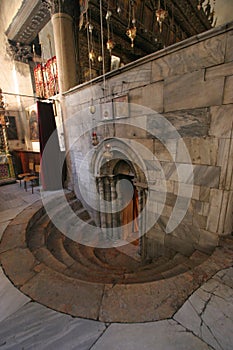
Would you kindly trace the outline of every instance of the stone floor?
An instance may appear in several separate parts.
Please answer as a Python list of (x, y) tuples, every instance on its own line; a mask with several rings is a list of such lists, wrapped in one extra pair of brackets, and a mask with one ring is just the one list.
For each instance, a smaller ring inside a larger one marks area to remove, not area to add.
[[(204, 283), (186, 300), (178, 311), (168, 319), (155, 322), (137, 323), (107, 323), (74, 317), (52, 310), (33, 301), (15, 288), (1, 270), (0, 274), (0, 349), (79, 349), (106, 350), (113, 349), (140, 350), (144, 349), (149, 350), (190, 349), (216, 349), (225, 350), (233, 348), (233, 268), (229, 267), (221, 270)], [(33, 195), (26, 192), (16, 184), (0, 187), (0, 204), (0, 237), (6, 228), (21, 211), (40, 198), (38, 188)], [(222, 260), (225, 261), (225, 255), (223, 251)]]

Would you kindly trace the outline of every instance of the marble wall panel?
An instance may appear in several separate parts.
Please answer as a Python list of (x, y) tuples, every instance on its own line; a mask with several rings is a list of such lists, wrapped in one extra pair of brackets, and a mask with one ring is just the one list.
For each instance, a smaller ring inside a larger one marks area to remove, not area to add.
[(148, 116), (147, 121), (148, 125), (147, 126), (148, 130), (151, 130), (152, 133), (160, 135), (168, 139), (177, 138), (177, 131), (181, 137), (185, 137), (183, 136), (192, 137), (206, 136), (208, 133), (210, 121), (209, 108), (199, 108), (197, 109), (177, 110), (177, 111), (165, 113), (162, 114), (167, 120), (174, 128), (175, 132), (170, 128), (166, 131), (163, 126), (159, 124), (158, 119), (156, 115)]
[(157, 112), (162, 112), (163, 110), (163, 82), (160, 82), (152, 84), (143, 87), (142, 92), (142, 104), (147, 107), (152, 109)]
[(224, 223), (224, 229), (223, 233), (226, 234), (231, 234), (233, 231), (233, 191), (231, 191), (229, 192), (228, 201), (227, 209), (226, 211)]
[[(159, 140), (155, 139), (154, 142), (154, 151), (153, 149), (154, 154), (159, 161), (171, 161), (174, 159), (175, 159), (176, 152), (176, 148), (174, 149), (173, 153), (169, 151), (170, 149), (170, 148), (168, 149), (165, 144), (161, 143)], [(176, 147), (176, 140), (174, 140), (174, 144)]]
[(181, 50), (174, 52), (156, 60), (152, 61), (152, 81), (156, 81), (164, 79), (170, 76), (175, 76), (198, 70), (204, 67), (208, 67), (220, 64), (224, 62), (225, 46), (224, 34), (223, 34), (201, 42), (195, 44), (191, 46), (186, 47)]
[(206, 80), (211, 79), (218, 77), (224, 76), (228, 77), (227, 76), (233, 75), (233, 62), (229, 62), (227, 63), (211, 67), (206, 69), (205, 78)]
[[(232, 229), (233, 218), (232, 211), (231, 212), (231, 216), (230, 221), (231, 223), (230, 228), (229, 226), (229, 219), (226, 214), (228, 211), (228, 207), (229, 203), (232, 207), (232, 199), (230, 204), (229, 198), (232, 198), (232, 191), (230, 194), (230, 191), (223, 191), (223, 195), (222, 199), (220, 215), (219, 220), (218, 233), (221, 234), (226, 234), (226, 233), (230, 234)], [(231, 229), (229, 230), (231, 231), (226, 230), (229, 232), (225, 232), (225, 228)], [(228, 220), (228, 224), (227, 226), (226, 223)], [(226, 225), (226, 227), (224, 226)]]
[(147, 62), (149, 63), (144, 63), (137, 67), (131, 68), (130, 70), (124, 71), (120, 74), (111, 78), (110, 77), (109, 86), (109, 90), (110, 90), (112, 94), (121, 94), (130, 90), (136, 87), (139, 87), (147, 85), (151, 83), (151, 62)]
[(220, 174), (220, 169), (219, 167), (200, 165), (196, 165), (195, 164), (193, 173), (194, 177), (194, 184), (197, 185), (213, 188), (218, 188), (219, 184)]
[(130, 103), (142, 105), (143, 103), (142, 94), (142, 90), (144, 89), (140, 88), (136, 88), (129, 91), (129, 97)]
[(218, 231), (218, 227), (220, 214), (222, 202), (223, 192), (222, 190), (215, 189), (211, 189), (210, 192), (210, 203), (209, 214), (207, 220), (207, 231), (209, 231), (215, 233)]
[(210, 188), (208, 187), (200, 186), (200, 198), (199, 196), (200, 201), (205, 202), (209, 203), (207, 202), (209, 202), (210, 194)]
[(183, 146), (182, 148), (183, 140), (185, 143), (187, 148), (190, 155), (191, 160), (193, 164), (212, 165), (216, 165), (217, 154), (218, 148), (218, 140), (215, 138), (186, 138), (186, 137), (178, 141), (178, 145), (176, 157), (176, 161), (179, 162), (183, 162), (185, 159), (182, 152)]
[(225, 188), (226, 184), (226, 177), (228, 165), (229, 152), (230, 148), (230, 139), (220, 139), (219, 141), (219, 145), (217, 161), (217, 166), (220, 166), (221, 168), (220, 181), (220, 189), (221, 189)]
[(115, 124), (115, 136), (119, 138), (134, 139), (139, 139), (139, 138), (143, 139), (147, 139), (147, 131), (141, 128), (135, 127), (131, 125), (127, 124), (126, 125), (122, 119), (122, 123), (119, 123)]
[(164, 111), (166, 112), (185, 109), (189, 109), (205, 107), (216, 105), (221, 105), (222, 101), (224, 84), (224, 77), (220, 77), (212, 79), (206, 81), (204, 75), (204, 70), (200, 70), (191, 73), (187, 73), (179, 77), (175, 76), (166, 79), (164, 83)]
[(229, 76), (226, 79), (224, 91), (224, 97), (223, 104), (228, 104), (233, 103), (233, 75)]
[(211, 122), (210, 126), (209, 135), (214, 136), (220, 138), (230, 138), (232, 133), (233, 117), (233, 105), (229, 105), (217, 106), (213, 105), (210, 109), (210, 114)]
[(226, 33), (226, 51), (225, 60), (226, 62), (233, 61), (233, 48), (232, 50), (233, 46), (233, 32), (232, 30)]

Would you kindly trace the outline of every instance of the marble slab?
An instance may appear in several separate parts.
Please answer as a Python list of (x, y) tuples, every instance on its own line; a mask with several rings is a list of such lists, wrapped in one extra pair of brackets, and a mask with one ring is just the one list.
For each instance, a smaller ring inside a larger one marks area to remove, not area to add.
[(201, 350), (211, 349), (204, 342), (173, 320), (166, 320), (154, 323), (138, 324), (112, 324), (103, 335), (90, 350), (110, 350), (108, 349), (117, 350), (143, 350), (141, 349), (150, 350), (192, 350), (196, 349)]
[(178, 322), (193, 333), (202, 339), (216, 350), (231, 350), (233, 342), (233, 335), (232, 331), (233, 327), (233, 289), (232, 291), (233, 283), (233, 267), (220, 272), (207, 282), (192, 295), (175, 315), (174, 318)]
[(19, 309), (24, 305), (30, 301), (30, 299), (13, 286), (13, 285), (4, 274), (1, 268), (0, 269), (0, 321), (4, 320), (6, 318), (15, 312)]
[(9, 349), (31, 349), (35, 350), (48, 349), (55, 349), (59, 350), (70, 349), (89, 350), (104, 331), (106, 327), (103, 323), (87, 320), (75, 318), (54, 311), (36, 303), (31, 302), (4, 321), (0, 323), (0, 346), (2, 350)]

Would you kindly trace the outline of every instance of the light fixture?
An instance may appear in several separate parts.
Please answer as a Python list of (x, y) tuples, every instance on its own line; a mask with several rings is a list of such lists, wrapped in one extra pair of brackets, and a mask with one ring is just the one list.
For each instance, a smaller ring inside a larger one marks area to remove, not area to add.
[(134, 40), (136, 37), (136, 33), (137, 31), (136, 26), (134, 26), (129, 28), (128, 28), (126, 32), (127, 36), (131, 39), (131, 46), (133, 49), (134, 45)]
[(105, 144), (105, 149), (103, 153), (103, 157), (105, 158), (107, 162), (110, 161), (111, 158), (112, 160), (113, 154), (111, 151), (112, 148), (110, 144), (108, 143), (109, 144)]
[(134, 0), (129, 0), (129, 10), (128, 27), (126, 33), (126, 34), (131, 40), (131, 46), (133, 49), (134, 45), (134, 41), (136, 37), (137, 30), (136, 26), (136, 22), (134, 6)]
[(93, 26), (90, 22), (88, 25), (88, 38), (89, 46), (88, 44), (89, 48), (89, 60), (93, 63), (95, 59), (96, 55), (95, 57), (94, 46), (93, 39), (93, 35), (92, 35), (94, 27)]
[(162, 9), (160, 4), (160, 0), (159, 0), (158, 5), (158, 9), (156, 11), (156, 15), (157, 21), (159, 24), (160, 34), (162, 31), (162, 25), (164, 21), (168, 14), (168, 12), (166, 10)]
[(93, 49), (91, 49), (89, 53), (89, 58), (93, 63), (95, 59), (95, 53)]
[(97, 146), (99, 143), (98, 137), (96, 131), (93, 131), (92, 134), (92, 144), (93, 146)]
[(93, 98), (91, 98), (91, 105), (89, 106), (89, 110), (91, 114), (95, 114), (96, 110), (96, 108), (93, 101)]
[(115, 43), (113, 39), (112, 26), (111, 20), (112, 14), (112, 12), (108, 9), (105, 17), (107, 22), (107, 41), (106, 45), (107, 49), (110, 53), (110, 56), (112, 51), (115, 46)]

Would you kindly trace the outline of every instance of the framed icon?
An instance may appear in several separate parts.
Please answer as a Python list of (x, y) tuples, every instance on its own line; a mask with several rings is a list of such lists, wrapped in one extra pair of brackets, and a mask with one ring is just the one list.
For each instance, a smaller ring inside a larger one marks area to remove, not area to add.
[(118, 96), (113, 99), (113, 104), (114, 118), (125, 118), (129, 117), (129, 107), (128, 98), (128, 94), (126, 94)]
[(108, 102), (103, 102), (100, 104), (100, 108), (101, 118), (103, 120), (109, 120), (113, 119), (113, 110), (112, 101)]

